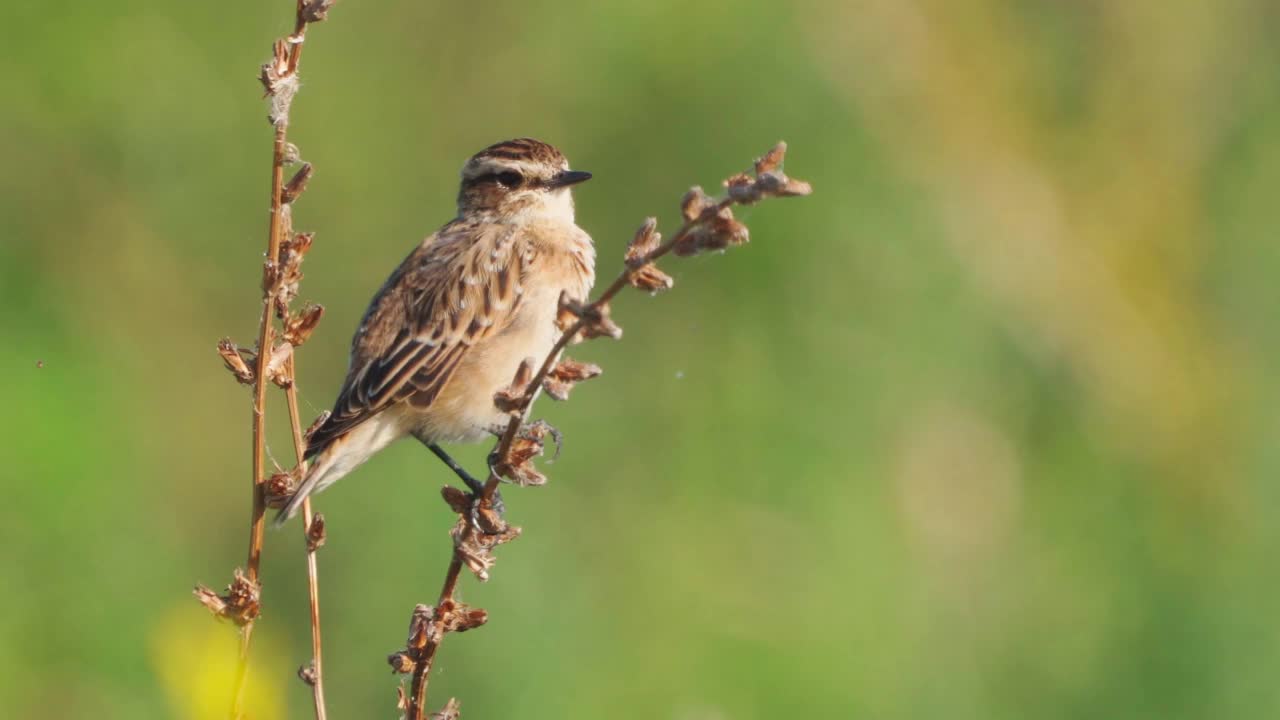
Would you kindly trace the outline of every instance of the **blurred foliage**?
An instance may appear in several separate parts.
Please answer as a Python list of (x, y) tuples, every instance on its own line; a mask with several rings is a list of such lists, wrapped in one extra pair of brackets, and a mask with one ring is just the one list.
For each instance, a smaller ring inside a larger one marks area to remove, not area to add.
[[(475, 149), (514, 135), (550, 140), (597, 178), (578, 192), (579, 221), (596, 237), (605, 274), (642, 218), (656, 212), (671, 230), (679, 197), (692, 182), (711, 186), (781, 138), (791, 142), (788, 171), (814, 182), (815, 196), (746, 212), (755, 242), (727, 256), (666, 263), (677, 290), (654, 300), (633, 294), (615, 308), (627, 337), (578, 350), (607, 371), (566, 405), (537, 407), (568, 436), (549, 488), (506, 493), (510, 515), (527, 533), (503, 551), (490, 584), (465, 584), (464, 598), (491, 611), (490, 626), (445, 644), (431, 704), (459, 695), (465, 717), (734, 719), (793, 718), (1260, 718), (1280, 713), (1276, 484), (1280, 333), (1274, 317), (1280, 170), (1280, 6), (1268, 1), (847, 0), (843, 2), (435, 3), (343, 2), (310, 34), (291, 136), (318, 171), (297, 212), (297, 226), (318, 232), (302, 293), (330, 311), (299, 360), (304, 415), (327, 408), (343, 372), (347, 342), (367, 299), (402, 255), (452, 214), (457, 168)], [(223, 334), (251, 343), (265, 227), (270, 136), (254, 76), (271, 40), (289, 25), (287, 1), (50, 3), (16, 0), (0, 28), (0, 156), (0, 366), (10, 410), (0, 417), (6, 500), (0, 507), (0, 702), (9, 717), (215, 717), (235, 630), (213, 625), (187, 593), (194, 581), (225, 584), (247, 544), (250, 398), (221, 368), (212, 346)], [(320, 561), (331, 716), (394, 717), (395, 684), (383, 656), (401, 644), (413, 603), (433, 600), (447, 559), (448, 511), (436, 495), (447, 474), (422, 448), (403, 442), (319, 498), (331, 535)], [(269, 536), (254, 672), (256, 718), (309, 718), (309, 692), (292, 674), (309, 656), (301, 538), (296, 528)], [(279, 404), (270, 447), (282, 465), (292, 457)], [(485, 448), (461, 451), (477, 467)]]

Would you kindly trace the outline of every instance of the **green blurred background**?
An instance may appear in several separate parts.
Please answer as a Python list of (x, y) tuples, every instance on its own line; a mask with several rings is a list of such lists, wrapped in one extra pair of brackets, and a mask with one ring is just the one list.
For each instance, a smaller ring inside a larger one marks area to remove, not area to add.
[[(346, 2), (310, 32), (291, 136), (317, 173), (296, 214), (298, 228), (317, 231), (301, 298), (325, 303), (329, 314), (298, 360), (306, 418), (328, 407), (344, 372), (347, 342), (368, 297), (412, 245), (451, 216), (458, 168), (479, 147), (516, 135), (543, 137), (597, 177), (578, 192), (579, 222), (596, 237), (602, 275), (614, 272), (631, 231), (650, 213), (673, 229), (680, 195), (693, 182), (712, 188), (782, 137), (791, 143), (787, 170), (815, 184), (814, 196), (746, 210), (754, 241), (740, 252), (666, 263), (677, 289), (654, 300), (634, 293), (615, 305), (627, 337), (575, 350), (607, 370), (566, 404), (537, 406), (567, 437), (548, 488), (506, 491), (510, 517), (526, 535), (502, 550), (490, 583), (464, 579), (464, 598), (491, 611), (488, 627), (446, 642), (429, 704), (459, 695), (465, 718), (760, 720), (767, 718), (1263, 718), (1280, 714), (1280, 631), (1276, 602), (1280, 330), (1275, 311), (1280, 169), (1280, 7), (1271, 1), (849, 0), (842, 2)], [(255, 71), (292, 18), (289, 0), (13, 2), (0, 26), (0, 369), (8, 411), (1, 415), (0, 701), (5, 717), (224, 718), (235, 629), (213, 623), (188, 593), (197, 580), (221, 588), (244, 559), (249, 503), (250, 395), (221, 368), (213, 343), (225, 334), (252, 346), (265, 230), (270, 136)], [(446, 562), (449, 513), (436, 494), (447, 473), (421, 446), (403, 442), (318, 498), (331, 532), (320, 558), (330, 716), (393, 718), (396, 683), (383, 657), (402, 645), (413, 603), (434, 600)], [(253, 718), (309, 718), (309, 693), (293, 673), (310, 655), (298, 526), (268, 535), (263, 619), (256, 634)], [(272, 404), (270, 455), (292, 464), (281, 404)], [(461, 451), (476, 468), (487, 447)]]

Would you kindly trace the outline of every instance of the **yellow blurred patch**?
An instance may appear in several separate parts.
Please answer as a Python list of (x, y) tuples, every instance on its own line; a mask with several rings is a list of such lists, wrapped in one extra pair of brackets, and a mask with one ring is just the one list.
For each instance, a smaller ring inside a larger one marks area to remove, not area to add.
[[(151, 664), (170, 702), (174, 717), (192, 720), (225, 720), (230, 712), (236, 669), (239, 640), (237, 629), (232, 625), (215, 621), (199, 607), (187, 602), (173, 607), (153, 625), (148, 641)], [(274, 720), (284, 717), (280, 684), (260, 674), (262, 667), (283, 667), (280, 653), (255, 634), (247, 691), (246, 718), (253, 720)]]

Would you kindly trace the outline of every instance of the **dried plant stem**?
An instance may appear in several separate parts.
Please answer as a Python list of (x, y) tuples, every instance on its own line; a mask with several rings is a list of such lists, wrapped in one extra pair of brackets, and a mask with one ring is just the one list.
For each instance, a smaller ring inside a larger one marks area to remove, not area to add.
[[(258, 340), (253, 393), (252, 448), (252, 504), (249, 545), (246, 573), (248, 579), (255, 587), (259, 585), (260, 564), (265, 532), (266, 499), (265, 494), (265, 408), (267, 387), (270, 383), (267, 366), (272, 354), (274, 327), (272, 321), (274, 283), (272, 279), (273, 269), (278, 265), (283, 226), (282, 217), (282, 197), (285, 158), (287, 123), (277, 123), (274, 134), (268, 247), (263, 279), (264, 297)], [(249, 655), (256, 618), (251, 618), (242, 626), (239, 659), (237, 666), (232, 715), (234, 720), (244, 717), (244, 703), (247, 680)]]
[[(312, 643), (312, 660), (310, 666), (303, 669), (302, 673), (305, 681), (312, 687), (314, 712), (317, 720), (326, 720), (327, 716), (324, 698), (317, 557), (316, 552), (319, 546), (314, 533), (315, 523), (310, 498), (306, 498), (302, 506), (303, 529), (306, 551), (310, 620)], [(296, 382), (286, 386), (286, 396), (294, 448), (300, 474), (305, 474), (306, 469), (305, 454), (305, 442), (298, 407)], [(290, 378), (295, 377), (292, 357), (288, 360), (287, 373)]]
[[(285, 386), (295, 453), (300, 465), (304, 465), (305, 441), (298, 411), (293, 357), (290, 353), (281, 372), (274, 377), (271, 366), (275, 350), (276, 332), (272, 317), (273, 311), (285, 318), (288, 302), (283, 289), (282, 248), (292, 230), (288, 208), (301, 191), (310, 170), (307, 166), (297, 180), (285, 185), (284, 166), (292, 160), (287, 136), (290, 104), (296, 88), (296, 75), (308, 23), (323, 19), (332, 0), (296, 0), (294, 33), (275, 43), (272, 60), (263, 68), (262, 81), (273, 102), (270, 117), (273, 129), (270, 208), (268, 238), (261, 284), (263, 296), (253, 377), (252, 460), (252, 506), (245, 580), (254, 600), (252, 607), (237, 618), (242, 626), (231, 713), (233, 720), (244, 718), (249, 656), (258, 610), (257, 602), (265, 528), (266, 497), (265, 436), (267, 386), (274, 381)], [(313, 518), (309, 501), (304, 507), (304, 532), (307, 536), (307, 562), (313, 654), (312, 663), (303, 676), (312, 687), (316, 718), (326, 719), (321, 668), (321, 652), (317, 566), (315, 552), (318, 543), (311, 541)], [(294, 274), (304, 248), (292, 261)]]

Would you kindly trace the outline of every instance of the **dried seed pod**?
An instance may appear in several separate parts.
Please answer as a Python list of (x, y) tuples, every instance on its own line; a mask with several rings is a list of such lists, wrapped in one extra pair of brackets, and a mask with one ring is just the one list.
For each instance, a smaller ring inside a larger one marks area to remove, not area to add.
[(570, 392), (576, 383), (593, 378), (601, 374), (602, 370), (599, 366), (589, 363), (584, 363), (567, 358), (563, 358), (548, 374), (543, 380), (543, 389), (554, 399), (562, 401), (567, 399)]
[(217, 343), (218, 352), (228, 370), (236, 377), (237, 381), (243, 384), (252, 384), (254, 377), (254, 373), (247, 363), (238, 347), (228, 338), (224, 338)]
[(220, 595), (203, 585), (197, 585), (193, 593), (204, 606), (220, 618), (227, 619), (242, 627), (260, 615), (260, 587), (246, 576), (238, 567), (233, 574), (233, 579), (224, 594)]
[(459, 720), (460, 716), (460, 704), (457, 699), (451, 697), (444, 707), (441, 710), (431, 714), (429, 720)]
[(549, 397), (557, 401), (564, 401), (568, 399), (571, 390), (573, 386), (571, 383), (564, 382), (548, 376), (543, 381), (543, 388)]
[(655, 264), (649, 263), (631, 272), (628, 276), (628, 282), (632, 287), (649, 292), (659, 292), (671, 289), (675, 281), (670, 276), (658, 269)]
[(648, 217), (637, 231), (628, 246), (625, 257), (628, 266), (637, 267), (644, 265), (648, 255), (658, 248), (662, 237), (657, 231), (657, 219), (653, 217)]
[(472, 531), (466, 518), (462, 516), (450, 531), (450, 535), (453, 540), (456, 556), (482, 583), (489, 578), (488, 571), (496, 561), (491, 551), (495, 547), (515, 539), (522, 533), (521, 527), (509, 526), (504, 530), (493, 534), (477, 533)]
[(291, 204), (302, 194), (313, 173), (313, 167), (310, 163), (304, 162), (282, 189), (280, 202), (285, 205)]
[(476, 540), (483, 535), (471, 532), (466, 517), (459, 518), (458, 522), (450, 532), (454, 542), (455, 553), (458, 558), (482, 583), (489, 579), (488, 571), (493, 565), (495, 561), (490, 551), (490, 547)]
[(494, 404), (500, 411), (516, 415), (523, 412), (526, 399), (525, 397), (529, 384), (532, 379), (534, 358), (525, 358), (517, 369), (515, 376), (511, 385), (494, 394)]
[(446, 485), (441, 488), (441, 496), (454, 512), (464, 515), (470, 512), (472, 497), (469, 493), (453, 486)]
[(266, 375), (275, 385), (286, 389), (292, 386), (293, 379), (288, 366), (288, 361), (292, 356), (293, 346), (286, 341), (275, 346), (266, 367)]
[(410, 649), (422, 649), (434, 635), (435, 607), (423, 604), (416, 604), (412, 612), (406, 647)]
[(307, 529), (306, 535), (308, 552), (314, 552), (323, 546), (326, 540), (326, 529), (324, 517), (322, 513), (317, 513), (313, 516), (311, 525)]
[(437, 612), (443, 632), (464, 632), (481, 626), (487, 622), (487, 611), (479, 608), (475, 608), (455, 600), (450, 599), (443, 602)]
[(296, 489), (297, 484), (294, 477), (291, 473), (279, 472), (270, 476), (264, 483), (264, 495), (267, 506), (273, 508), (283, 508), (292, 497)]
[(297, 315), (292, 317), (287, 321), (284, 333), (284, 337), (287, 342), (295, 347), (301, 346), (313, 333), (325, 311), (324, 306), (317, 304), (308, 304)]
[(623, 330), (611, 320), (610, 313), (610, 307), (608, 303), (594, 303), (584, 308), (582, 316), (584, 323), (583, 334), (585, 338), (590, 339), (597, 337), (609, 337), (616, 340), (622, 338)]
[(705, 193), (701, 186), (693, 186), (683, 197), (681, 203), (682, 216), (686, 222), (692, 222), (702, 215), (705, 210), (715, 205), (715, 201)]
[(387, 659), (393, 673), (400, 674), (408, 674), (413, 673), (416, 668), (416, 662), (407, 652), (399, 651), (389, 655)]
[(784, 160), (787, 147), (786, 141), (780, 141), (764, 155), (754, 161), (754, 170), (757, 175), (773, 171), (780, 168)]
[(306, 0), (298, 12), (305, 22), (310, 23), (320, 22), (326, 19), (328, 11), (332, 8), (335, 0)]

